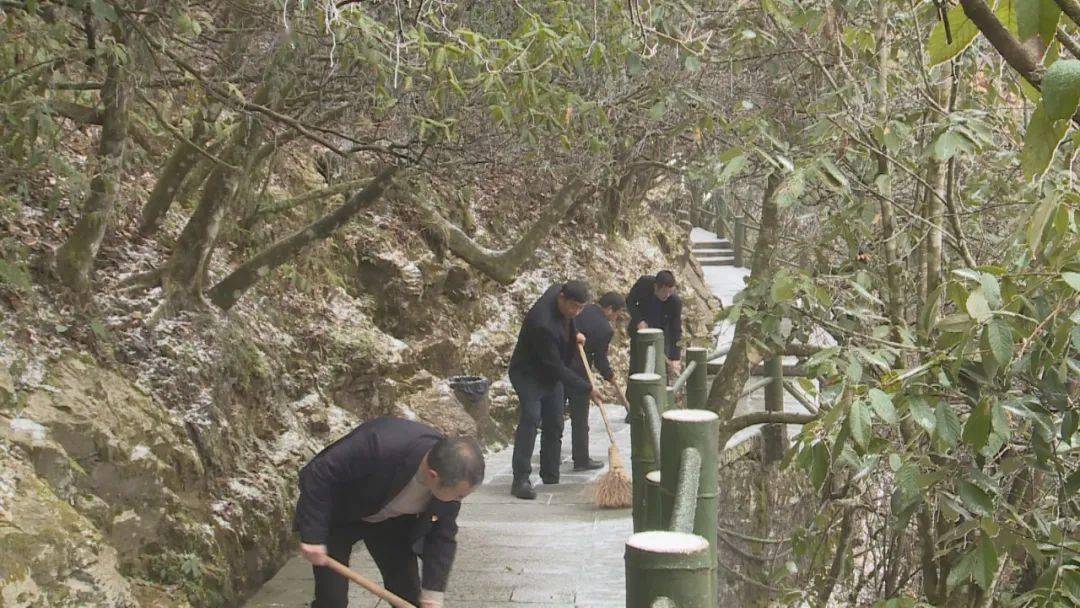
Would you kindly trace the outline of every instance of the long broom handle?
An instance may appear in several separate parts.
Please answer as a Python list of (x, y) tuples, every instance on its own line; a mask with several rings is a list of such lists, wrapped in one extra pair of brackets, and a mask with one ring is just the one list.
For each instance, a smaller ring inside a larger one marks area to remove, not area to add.
[[(595, 401), (599, 409), (611, 444), (616, 445), (616, 440), (606, 413), (604, 406), (600, 400)], [(585, 371), (590, 382), (595, 389), (596, 385), (595, 378), (592, 373), (582, 344), (578, 342), (578, 349)]]
[(381, 586), (370, 580), (330, 557), (327, 557), (325, 566), (362, 587), (373, 594), (387, 601), (395, 608), (416, 608), (414, 605), (405, 600)]

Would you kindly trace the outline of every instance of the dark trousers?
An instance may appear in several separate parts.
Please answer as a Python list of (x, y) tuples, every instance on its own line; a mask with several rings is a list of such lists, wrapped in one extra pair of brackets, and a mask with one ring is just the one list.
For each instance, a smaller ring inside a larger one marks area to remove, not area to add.
[[(411, 533), (417, 521), (415, 516), (407, 515), (377, 523), (361, 523), (342, 528), (331, 529), (326, 545), (328, 556), (348, 566), (353, 544), (362, 540), (379, 569), (385, 588), (413, 604), (418, 606), (421, 587), (417, 555), (412, 551)], [(315, 583), (315, 598), (311, 605), (312, 608), (345, 608), (348, 604), (348, 580), (328, 568), (322, 567), (313, 567)]]
[(515, 480), (528, 479), (532, 471), (531, 460), (534, 449), (537, 429), (542, 420), (540, 455), (540, 477), (546, 483), (558, 482), (561, 446), (564, 423), (563, 415), (565, 400), (562, 383), (557, 383), (551, 387), (543, 387), (532, 378), (524, 374), (510, 373), (510, 379), (519, 399), (519, 421), (515, 434), (512, 467)]
[(589, 393), (569, 392), (568, 399), (571, 424), (572, 454), (575, 465), (584, 465), (590, 460), (589, 447)]

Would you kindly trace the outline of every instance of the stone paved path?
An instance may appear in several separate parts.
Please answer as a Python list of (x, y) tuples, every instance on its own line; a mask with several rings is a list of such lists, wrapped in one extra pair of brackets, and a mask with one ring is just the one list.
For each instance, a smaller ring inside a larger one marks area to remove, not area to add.
[[(573, 474), (569, 451), (570, 425), (567, 421), (564, 439), (561, 484), (552, 486), (536, 485), (539, 495), (536, 501), (523, 501), (509, 496), (511, 449), (503, 450), (487, 457), (487, 478), (483, 486), (464, 501), (459, 521), (458, 552), (446, 599), (446, 608), (623, 608), (625, 591), (623, 557), (624, 542), (633, 531), (629, 509), (599, 510), (592, 503), (593, 481), (607, 469), (587, 474)], [(246, 608), (302, 608), (310, 602), (312, 590), (311, 568), (302, 560), (294, 557), (246, 603)], [(626, 411), (620, 406), (607, 406), (625, 466), (629, 467), (629, 427), (622, 422)], [(591, 457), (607, 461), (607, 440), (597, 408), (591, 409)], [(379, 574), (362, 545), (358, 544), (352, 558), (352, 568), (377, 581)], [(387, 607), (354, 585), (350, 595), (350, 608)], [(534, 482), (539, 461), (534, 458)]]
[[(728, 265), (711, 265), (703, 263), (702, 268), (706, 284), (727, 308), (733, 303), (734, 298), (745, 285), (744, 278), (750, 276), (750, 269)], [(695, 252), (699, 260), (717, 256), (707, 244), (715, 244), (716, 249), (727, 248), (726, 241), (718, 237), (715, 233), (699, 228), (692, 228), (691, 241), (696, 245)], [(742, 400), (736, 408), (735, 416), (765, 410), (764, 389), (755, 392)], [(714, 329), (713, 333), (716, 338), (716, 348), (729, 345), (734, 337), (734, 325), (725, 321), (718, 324)], [(756, 425), (742, 430), (731, 437), (725, 447), (731, 448), (760, 433), (762, 425)], [(808, 413), (805, 407), (785, 391), (784, 396), (784, 410), (788, 412)], [(793, 437), (799, 432), (801, 425), (788, 425), (788, 434)], [(827, 336), (816, 336), (812, 343), (823, 344), (828, 342)], [(797, 360), (792, 357), (787, 357), (784, 364), (794, 364)], [(723, 357), (712, 360), (714, 363), (723, 362)]]

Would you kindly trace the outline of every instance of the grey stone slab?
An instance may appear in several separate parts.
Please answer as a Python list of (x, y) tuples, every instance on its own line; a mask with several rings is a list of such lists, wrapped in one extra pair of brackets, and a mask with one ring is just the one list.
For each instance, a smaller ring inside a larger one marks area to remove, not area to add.
[(513, 602), (522, 603), (573, 603), (576, 595), (572, 589), (549, 589), (545, 586), (528, 587), (518, 588), (514, 590), (511, 598)]

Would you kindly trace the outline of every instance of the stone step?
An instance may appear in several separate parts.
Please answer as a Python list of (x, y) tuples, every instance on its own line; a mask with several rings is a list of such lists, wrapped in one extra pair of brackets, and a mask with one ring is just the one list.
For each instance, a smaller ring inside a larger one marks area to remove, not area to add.
[(726, 239), (718, 239), (720, 240), (703, 241), (695, 242), (692, 246), (694, 250), (703, 250), (721, 248), (731, 248), (731, 242)]
[(700, 265), (705, 266), (731, 266), (735, 265), (735, 258), (732, 256), (716, 256), (714, 257), (698, 257), (697, 260)]

